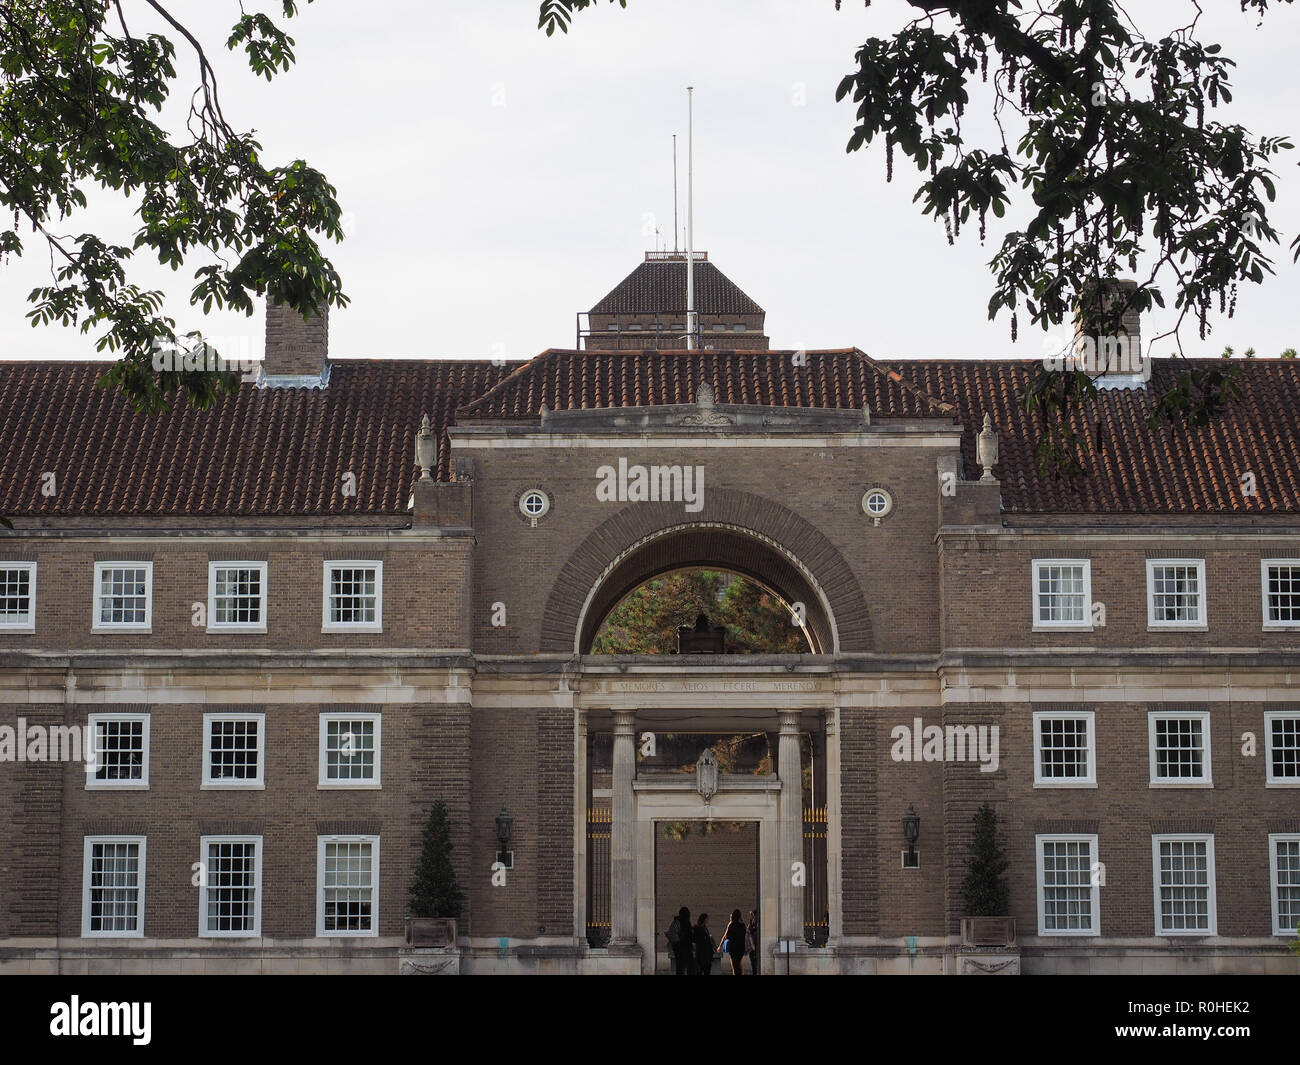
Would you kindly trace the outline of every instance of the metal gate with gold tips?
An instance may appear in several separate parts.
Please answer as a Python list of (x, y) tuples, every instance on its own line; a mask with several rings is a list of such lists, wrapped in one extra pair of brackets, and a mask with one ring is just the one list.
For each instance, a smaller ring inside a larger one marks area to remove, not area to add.
[(803, 853), (807, 880), (804, 892), (804, 934), (807, 942), (814, 945), (826, 944), (829, 931), (829, 918), (827, 880), (827, 845), (828, 831), (826, 806), (803, 808)]
[(596, 948), (607, 945), (611, 936), (610, 905), (611, 877), (610, 856), (611, 846), (612, 810), (608, 808), (590, 808), (587, 813), (587, 849), (588, 859), (587, 882), (588, 911), (587, 918), (587, 939), (590, 946)]

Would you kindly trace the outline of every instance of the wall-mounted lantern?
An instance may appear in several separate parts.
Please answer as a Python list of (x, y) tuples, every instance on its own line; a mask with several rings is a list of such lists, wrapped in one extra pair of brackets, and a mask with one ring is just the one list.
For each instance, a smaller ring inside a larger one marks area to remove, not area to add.
[(908, 848), (902, 857), (902, 864), (904, 868), (915, 868), (919, 866), (919, 857), (915, 848), (916, 843), (919, 838), (920, 820), (914, 809), (913, 804), (909, 803), (908, 809), (902, 820), (903, 837)]
[(498, 846), (497, 861), (501, 863), (508, 869), (513, 867), (513, 854), (509, 847), (511, 840), (513, 819), (504, 805), (495, 819), (496, 834)]

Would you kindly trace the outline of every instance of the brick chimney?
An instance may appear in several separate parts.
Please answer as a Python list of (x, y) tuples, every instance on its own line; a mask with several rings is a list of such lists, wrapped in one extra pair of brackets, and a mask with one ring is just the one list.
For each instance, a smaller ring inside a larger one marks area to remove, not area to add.
[(1098, 387), (1141, 387), (1150, 376), (1150, 360), (1146, 359), (1142, 348), (1140, 312), (1136, 307), (1127, 306), (1122, 313), (1116, 314), (1137, 288), (1137, 282), (1126, 279), (1116, 279), (1104, 282), (1076, 305), (1074, 350), (1077, 364), (1088, 373), (1097, 376)]
[(324, 387), (328, 382), (329, 371), (328, 352), (328, 306), (323, 313), (306, 319), (287, 305), (268, 301), (266, 317), (265, 353), (260, 382), (267, 387)]

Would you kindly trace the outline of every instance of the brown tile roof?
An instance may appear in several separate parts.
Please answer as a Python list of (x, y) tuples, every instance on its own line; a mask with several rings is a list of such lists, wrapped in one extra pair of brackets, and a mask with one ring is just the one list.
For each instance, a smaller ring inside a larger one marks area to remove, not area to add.
[(525, 364), (489, 392), (458, 411), (458, 420), (536, 419), (543, 403), (553, 411), (612, 407), (694, 403), (699, 384), (706, 381), (713, 387), (717, 403), (844, 409), (859, 409), (868, 402), (873, 412), (894, 417), (953, 417), (956, 408), (942, 405), (900, 376), (852, 349), (807, 352), (698, 350), (690, 351), (582, 351), (551, 349)]
[[(649, 261), (641, 263), (590, 310), (591, 314), (652, 314), (656, 312), (679, 315), (685, 311), (686, 264), (684, 260)], [(700, 315), (723, 314), (763, 314), (764, 310), (728, 278), (710, 261), (696, 261), (694, 272), (696, 310)]]
[[(247, 384), (206, 413), (181, 404), (158, 418), (136, 414), (117, 393), (95, 387), (105, 363), (0, 362), (0, 513), (12, 516), (201, 516), (404, 515), (414, 473), (413, 433), (426, 410), (442, 432), (454, 422), (535, 418), (543, 402), (552, 410), (693, 402), (701, 380), (713, 385), (717, 402), (856, 409), (869, 402), (875, 417), (928, 417), (965, 424), (964, 457), (967, 476), (975, 476), (974, 434), (988, 411), (999, 431), (1001, 459), (997, 469), (1006, 511), (1024, 513), (1300, 514), (1300, 361), (1258, 360), (1240, 363), (1242, 397), (1209, 427), (1146, 429), (1152, 398), (1181, 366), (1157, 360), (1152, 391), (1105, 391), (1095, 409), (1075, 422), (1091, 440), (1082, 460), (1090, 473), (1073, 486), (1038, 473), (1032, 452), (1039, 429), (1019, 408), (1018, 398), (1036, 370), (1035, 361), (874, 361), (853, 349), (809, 353), (802, 366), (789, 352), (545, 352), (529, 362), (496, 368), (486, 361), (335, 361), (327, 390), (261, 390)], [(347, 471), (357, 475), (357, 497), (341, 496), (341, 478)], [(41, 496), (42, 473), (56, 473), (57, 495)], [(1253, 472), (1259, 494), (1244, 496), (1239, 478)]]
[[(414, 474), (414, 435), (425, 411), (443, 433), (457, 407), (490, 388), (520, 364), (494, 367), (489, 361), (334, 361), (327, 389), (259, 389), (248, 383), (204, 413), (179, 400), (168, 413), (153, 417), (136, 413), (117, 391), (95, 387), (106, 363), (0, 362), (0, 514), (57, 517), (89, 515), (291, 515), (405, 514)], [(343, 497), (340, 488), (345, 472), (356, 474), (356, 497)], [(42, 473), (55, 473), (56, 496), (41, 496)], [(440, 476), (447, 477), (447, 449), (443, 447)]]
[[(1189, 368), (1222, 365), (1221, 360), (1185, 360), (1157, 358), (1147, 390), (1104, 390), (1092, 410), (1076, 413), (1071, 426), (1089, 443), (1080, 458), (1086, 474), (1072, 485), (1037, 470), (1033, 452), (1041, 424), (1023, 412), (1018, 399), (1041, 365), (1036, 361), (973, 360), (899, 361), (888, 363), (916, 386), (957, 405), (964, 425), (963, 454), (968, 477), (977, 471), (974, 437), (987, 411), (999, 431), (1000, 462), (995, 472), (1000, 481), (1004, 510), (1027, 513), (1178, 513), (1279, 514), (1300, 512), (1300, 360), (1252, 360), (1238, 362), (1241, 397), (1204, 428), (1145, 426), (1155, 399)], [(1253, 472), (1257, 495), (1243, 494), (1241, 477)]]

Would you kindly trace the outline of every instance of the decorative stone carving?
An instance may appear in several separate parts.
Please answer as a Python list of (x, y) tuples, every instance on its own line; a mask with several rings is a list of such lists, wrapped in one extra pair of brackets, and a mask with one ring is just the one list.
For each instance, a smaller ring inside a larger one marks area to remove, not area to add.
[(995, 482), (992, 472), (992, 468), (997, 464), (999, 454), (997, 433), (993, 428), (990, 414), (984, 414), (983, 428), (977, 438), (977, 461), (983, 470), (983, 474), (980, 478), (981, 482)]
[(399, 966), (398, 970), (400, 975), (459, 975), (461, 967), (461, 952), (455, 948), (411, 948), (399, 950)]
[(728, 426), (733, 424), (733, 419), (716, 410), (716, 399), (713, 387), (707, 382), (702, 382), (696, 392), (695, 403), (697, 410), (685, 412), (676, 423), (685, 426)]
[(424, 414), (416, 440), (416, 452), (417, 464), (421, 470), (420, 481), (432, 480), (431, 469), (437, 461), (437, 448), (438, 442), (432, 430), (429, 416)]
[(703, 800), (708, 803), (717, 792), (719, 775), (716, 758), (711, 748), (705, 750), (696, 764), (697, 789)]
[(995, 960), (987, 956), (982, 960), (967, 956), (961, 959), (962, 966), (961, 975), (1020, 975), (1020, 958), (1017, 954), (1004, 960)]
[(684, 426), (703, 426), (707, 427), (730, 426), (734, 423), (732, 418), (711, 408), (702, 408), (698, 413), (688, 413), (682, 416), (677, 424)]

